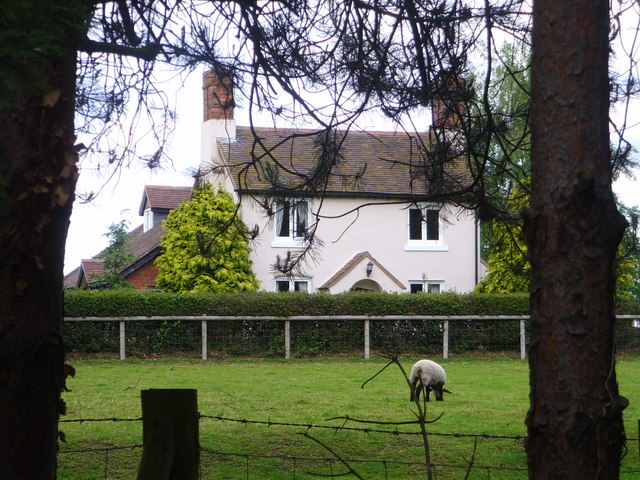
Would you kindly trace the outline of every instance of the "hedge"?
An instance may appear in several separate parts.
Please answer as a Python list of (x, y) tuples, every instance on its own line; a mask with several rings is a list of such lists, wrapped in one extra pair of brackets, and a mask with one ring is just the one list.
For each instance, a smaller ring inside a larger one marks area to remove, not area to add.
[[(335, 295), (294, 293), (273, 293), (267, 292), (232, 294), (177, 294), (123, 289), (119, 290), (70, 290), (65, 292), (65, 317), (172, 316), (296, 316), (367, 315), (379, 316), (386, 315), (485, 315), (489, 316), (506, 315), (527, 315), (529, 311), (528, 295), (522, 294), (458, 294), (454, 293), (434, 294), (396, 294), (353, 292)], [(619, 302), (617, 314), (634, 314), (640, 312), (640, 301), (625, 299)]]
[(123, 289), (119, 290), (70, 290), (65, 293), (65, 317), (172, 316), (276, 316), (375, 315), (524, 315), (528, 314), (528, 296), (522, 295), (450, 294), (394, 294), (355, 292), (335, 295), (294, 293), (272, 293), (268, 292), (231, 294), (177, 294)]

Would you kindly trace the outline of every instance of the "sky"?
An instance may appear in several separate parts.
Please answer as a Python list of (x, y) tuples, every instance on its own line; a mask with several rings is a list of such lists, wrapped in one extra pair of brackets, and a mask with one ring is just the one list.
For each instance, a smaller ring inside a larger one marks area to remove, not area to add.
[[(200, 131), (202, 120), (202, 72), (198, 69), (185, 80), (184, 87), (169, 92), (176, 107), (177, 119), (176, 127), (168, 151), (168, 156), (174, 161), (172, 165), (166, 164), (160, 171), (152, 172), (140, 166), (133, 166), (121, 170), (119, 176), (105, 184), (105, 180), (96, 172), (90, 168), (81, 169), (77, 190), (81, 192), (101, 190), (95, 201), (83, 204), (76, 200), (73, 209), (66, 247), (64, 273), (67, 274), (80, 265), (82, 259), (92, 258), (108, 245), (108, 239), (105, 235), (110, 225), (126, 219), (131, 230), (143, 223), (143, 219), (138, 213), (145, 185), (193, 186), (193, 181), (188, 170), (197, 168), (200, 160)], [(624, 205), (640, 207), (640, 180), (622, 178), (614, 184), (614, 190)], [(235, 114), (238, 125), (248, 125), (248, 116), (246, 109), (236, 108)], [(640, 131), (633, 133), (630, 137), (636, 150), (640, 152)], [(267, 122), (263, 126), (271, 126)], [(636, 176), (640, 178), (640, 170)], [(261, 125), (257, 119), (256, 124)]]

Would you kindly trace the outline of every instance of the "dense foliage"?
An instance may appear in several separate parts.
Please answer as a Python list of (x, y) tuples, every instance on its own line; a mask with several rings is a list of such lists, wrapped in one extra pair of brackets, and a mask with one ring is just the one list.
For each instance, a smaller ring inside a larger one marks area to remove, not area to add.
[[(260, 292), (256, 293), (222, 294), (191, 293), (186, 294), (122, 290), (118, 291), (96, 291), (70, 290), (65, 293), (65, 317), (96, 316), (100, 317), (137, 316), (194, 316), (201, 315), (224, 316), (275, 316), (280, 317), (300, 315), (328, 316), (333, 315), (527, 315), (529, 311), (529, 297), (524, 294), (495, 295), (483, 294), (396, 294), (353, 292), (335, 295), (317, 294)], [(640, 300), (619, 299), (618, 314), (635, 314), (640, 312)]]
[(195, 191), (192, 199), (171, 211), (164, 225), (167, 230), (161, 241), (163, 252), (156, 261), (158, 268), (157, 285), (164, 290), (174, 292), (207, 292), (214, 293), (254, 291), (259, 287), (249, 258), (248, 235), (247, 228), (237, 215), (237, 208), (230, 194), (220, 188), (214, 191), (212, 185), (204, 184)]
[[(490, 140), (488, 153), (482, 152), (488, 159), (483, 178), (484, 185), (491, 193), (493, 219), (481, 223), (482, 255), (487, 260), (489, 267), (487, 276), (477, 285), (475, 292), (495, 294), (528, 292), (530, 283), (530, 264), (523, 229), (522, 211), (529, 206), (531, 193), (530, 98), (531, 86), (529, 64), (530, 47), (522, 43), (504, 44), (500, 52), (503, 62), (496, 67), (494, 76), (495, 82), (490, 85), (489, 109), (486, 114), (495, 125), (499, 133)], [(639, 298), (640, 275), (638, 237), (638, 208), (629, 208), (618, 201), (618, 208), (630, 224), (618, 250), (616, 266), (617, 296)], [(624, 175), (632, 176), (631, 171), (637, 163), (630, 156), (631, 151), (612, 146), (612, 173), (614, 178)]]

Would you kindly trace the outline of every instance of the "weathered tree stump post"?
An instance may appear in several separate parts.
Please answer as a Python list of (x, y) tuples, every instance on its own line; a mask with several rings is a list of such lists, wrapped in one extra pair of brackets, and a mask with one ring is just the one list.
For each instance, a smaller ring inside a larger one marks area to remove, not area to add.
[(197, 480), (199, 472), (199, 445), (197, 395), (197, 389), (150, 389), (141, 392), (143, 423), (143, 452), (137, 480)]

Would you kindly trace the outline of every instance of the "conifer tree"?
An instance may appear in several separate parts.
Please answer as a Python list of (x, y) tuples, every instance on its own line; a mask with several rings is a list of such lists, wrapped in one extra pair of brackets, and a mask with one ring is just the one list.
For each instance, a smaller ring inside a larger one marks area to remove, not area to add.
[(182, 204), (170, 212), (164, 223), (167, 231), (160, 242), (164, 252), (155, 260), (158, 267), (157, 285), (166, 291), (179, 292), (200, 292), (221, 293), (251, 291), (257, 290), (258, 286), (249, 256), (248, 231), (244, 224), (237, 215), (237, 208), (231, 195), (221, 188), (214, 190), (210, 184), (204, 184), (196, 190), (191, 200)]

